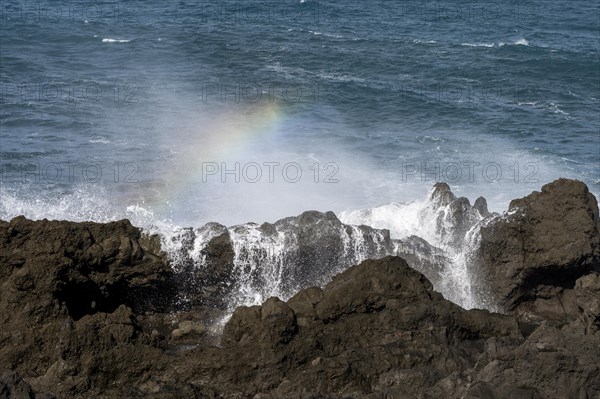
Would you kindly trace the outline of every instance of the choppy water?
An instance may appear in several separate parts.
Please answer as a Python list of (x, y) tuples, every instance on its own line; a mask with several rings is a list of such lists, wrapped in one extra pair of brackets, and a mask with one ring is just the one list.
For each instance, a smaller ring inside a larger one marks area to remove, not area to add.
[(447, 181), (458, 195), (487, 197), (492, 210), (503, 211), (510, 199), (521, 196), (560, 176), (582, 179), (596, 195), (600, 190), (600, 3), (592, 1), (433, 2), (382, 0), (368, 1), (190, 1), (52, 2), (2, 0), (0, 38), (0, 163), (2, 167), (0, 218), (7, 219), (22, 213), (29, 217), (103, 221), (127, 217), (140, 226), (199, 226), (211, 220), (227, 224), (270, 221), (311, 209), (341, 213), (388, 203), (423, 199), (434, 181)]

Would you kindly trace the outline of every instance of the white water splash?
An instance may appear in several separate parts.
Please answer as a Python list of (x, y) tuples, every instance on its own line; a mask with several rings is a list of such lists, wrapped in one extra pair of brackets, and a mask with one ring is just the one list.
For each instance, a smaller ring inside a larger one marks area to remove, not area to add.
[[(369, 209), (344, 212), (340, 214), (340, 220), (345, 223), (358, 224), (365, 224), (380, 229), (389, 229), (392, 239), (402, 239), (412, 236), (416, 236), (424, 239), (430, 244), (440, 249), (450, 262), (444, 269), (441, 283), (434, 288), (442, 293), (444, 297), (458, 304), (467, 309), (483, 307), (474, 293), (473, 284), (475, 277), (470, 266), (479, 244), (481, 223), (485, 218), (474, 211), (471, 215), (477, 218), (471, 222), (469, 230), (461, 237), (458, 231), (450, 205), (440, 206), (430, 199), (423, 201), (415, 201), (407, 203), (392, 203)], [(408, 253), (411, 248), (396, 248), (397, 252), (401, 249)], [(419, 257), (419, 250), (415, 255)]]
[[(236, 288), (230, 299), (230, 310), (240, 305), (256, 305), (274, 295), (286, 300), (304, 287), (304, 282), (289, 279), (290, 268), (298, 267), (299, 240), (297, 220), (289, 218), (282, 223), (271, 224), (271, 230), (265, 231), (259, 224), (250, 223), (227, 228), (216, 223), (211, 223), (195, 229), (182, 227), (160, 218), (142, 204), (120, 207), (102, 199), (111, 197), (102, 192), (92, 191), (86, 186), (69, 195), (54, 199), (34, 197), (30, 199), (4, 192), (0, 208), (0, 219), (10, 219), (13, 215), (22, 214), (31, 219), (43, 218), (105, 222), (128, 217), (134, 226), (141, 227), (147, 235), (159, 235), (162, 250), (167, 253), (175, 271), (181, 271), (190, 266), (200, 269), (207, 267), (206, 249), (212, 239), (226, 233), (231, 241), (234, 253), (232, 273)], [(473, 249), (478, 248), (479, 224), (475, 223), (458, 244), (453, 233), (455, 229), (449, 208), (427, 200), (405, 203), (392, 203), (369, 209), (341, 212), (339, 220), (318, 219), (316, 228), (338, 238), (340, 245), (335, 263), (328, 265), (311, 277), (314, 285), (324, 285), (336, 274), (367, 259), (393, 255), (411, 254), (419, 264), (430, 260), (425, 247), (415, 241), (399, 241), (417, 235), (438, 249), (434, 256), (446, 256), (450, 264), (443, 270), (441, 282), (435, 288), (447, 298), (466, 308), (489, 307), (489, 304), (478, 303), (473, 296), (473, 278), (469, 265)], [(94, 207), (81, 207), (80, 203), (95, 203)], [(387, 237), (384, 229), (390, 230)]]
[[(284, 233), (278, 231), (275, 236), (266, 236), (258, 229), (259, 225), (255, 224), (249, 224), (234, 228), (228, 229), (233, 244), (234, 254), (234, 274), (238, 276), (239, 291), (230, 307), (241, 305), (258, 305), (271, 296), (286, 297), (281, 286), (285, 255), (293, 245), (293, 240), (287, 239)], [(253, 279), (259, 279), (259, 284), (254, 283)]]

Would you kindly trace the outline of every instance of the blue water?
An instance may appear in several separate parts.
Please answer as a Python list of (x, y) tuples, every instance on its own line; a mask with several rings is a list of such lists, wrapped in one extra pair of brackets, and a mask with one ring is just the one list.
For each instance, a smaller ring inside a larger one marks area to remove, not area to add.
[(214, 219), (226, 224), (269, 221), (310, 209), (342, 211), (422, 198), (435, 180), (447, 180), (455, 192), (473, 199), (484, 194), (493, 210), (502, 211), (511, 199), (528, 193), (561, 176), (582, 179), (597, 196), (600, 191), (600, 6), (597, 1), (476, 2), (361, 1), (222, 1), (20, 2), (2, 0), (0, 51), (1, 108), (0, 161), (2, 168), (0, 219), (23, 213), (30, 217), (107, 220), (141, 214), (193, 227)]

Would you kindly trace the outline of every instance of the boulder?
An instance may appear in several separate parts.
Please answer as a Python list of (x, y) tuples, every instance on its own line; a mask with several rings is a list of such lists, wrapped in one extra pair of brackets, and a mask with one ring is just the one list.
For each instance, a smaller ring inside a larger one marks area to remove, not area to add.
[[(51, 221), (32, 221), (19, 217), (0, 225), (0, 322), (2, 326), (0, 334), (0, 363), (2, 367), (17, 372), (37, 389), (63, 395), (68, 392), (72, 395), (79, 390), (88, 389), (100, 378), (99, 386), (107, 382), (111, 373), (116, 373), (135, 358), (125, 360), (134, 344), (140, 337), (142, 328), (134, 315), (171, 309), (173, 286), (171, 268), (157, 255), (146, 251), (139, 242), (141, 232), (125, 220), (106, 224)], [(98, 371), (109, 364), (120, 365), (107, 374)], [(59, 381), (64, 382), (67, 391), (54, 391)]]
[[(446, 300), (432, 289), (431, 283), (421, 274), (410, 268), (402, 258), (387, 257), (379, 260), (368, 260), (341, 273), (322, 289), (314, 287), (301, 291), (285, 303), (273, 298), (261, 306), (238, 308), (225, 328), (223, 352), (199, 366), (217, 390), (233, 396), (292, 397), (362, 398), (367, 397), (480, 398), (594, 398), (600, 394), (600, 337), (598, 332), (599, 280), (596, 275), (589, 275), (576, 281), (580, 310), (572, 309), (571, 321), (534, 323), (516, 316), (495, 314), (482, 310), (465, 310)], [(265, 324), (265, 313), (275, 315), (272, 324)]]
[(11, 371), (6, 371), (0, 375), (0, 399), (56, 399), (53, 395), (45, 393), (34, 392), (31, 386), (25, 381), (21, 377), (18, 373)]
[[(432, 289), (431, 283), (420, 273), (410, 268), (405, 261), (397, 257), (387, 257), (380, 260), (368, 260), (336, 276), (324, 289), (310, 288), (301, 291), (285, 303), (273, 298), (261, 306), (237, 309), (225, 327), (223, 338), (224, 351), (236, 353), (236, 373), (253, 377), (241, 380), (228, 376), (224, 363), (232, 358), (212, 359), (201, 366), (214, 370), (208, 375), (215, 376), (221, 389), (242, 396), (251, 396), (261, 391), (275, 397), (308, 397), (319, 394), (328, 397), (361, 397), (376, 392), (393, 397), (415, 397), (429, 390), (444, 377), (472, 368), (485, 351), (487, 340), (497, 336), (517, 343), (522, 337), (517, 320), (512, 316), (495, 315), (485, 311), (466, 311), (446, 300)], [(456, 390), (458, 398), (465, 391), (468, 384), (466, 378)], [(272, 323), (264, 322), (272, 316)]]
[(600, 272), (600, 226), (597, 200), (584, 183), (574, 180), (560, 179), (542, 187), (541, 192), (535, 192), (523, 198), (512, 201), (507, 212), (503, 216), (495, 218), (481, 228), (481, 269), (487, 286), (502, 309), (509, 311), (522, 311), (532, 315), (538, 312), (543, 318), (551, 317), (551, 313), (561, 312), (564, 305), (557, 301), (563, 291), (573, 289), (578, 279), (586, 274)]

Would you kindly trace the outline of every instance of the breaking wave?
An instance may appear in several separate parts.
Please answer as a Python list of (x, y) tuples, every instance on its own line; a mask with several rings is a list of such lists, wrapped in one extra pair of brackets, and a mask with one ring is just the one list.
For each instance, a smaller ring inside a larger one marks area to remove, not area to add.
[[(344, 211), (337, 216), (332, 212), (307, 211), (296, 217), (288, 217), (273, 223), (249, 223), (229, 226), (211, 222), (196, 228), (179, 226), (166, 219), (160, 219), (144, 205), (117, 206), (103, 199), (111, 197), (107, 193), (83, 187), (59, 199), (36, 197), (23, 198), (22, 193), (14, 193), (4, 190), (0, 210), (0, 218), (8, 219), (21, 214), (32, 219), (46, 218), (104, 222), (126, 218), (150, 236), (157, 236), (174, 269), (185, 276), (185, 284), (194, 289), (183, 289), (181, 300), (184, 304), (200, 291), (205, 297), (208, 287), (222, 285), (220, 295), (227, 297), (226, 306), (231, 312), (236, 306), (259, 304), (273, 295), (287, 300), (299, 290), (311, 286), (323, 286), (336, 274), (366, 259), (395, 255), (403, 256), (410, 265), (425, 274), (445, 297), (466, 308), (490, 307), (473, 295), (473, 270), (469, 266), (473, 250), (477, 248), (479, 227), (490, 215), (486, 207), (478, 203), (473, 206), (464, 198), (456, 198), (445, 184), (437, 184), (425, 200), (403, 203), (392, 203), (369, 209)], [(225, 274), (219, 278), (216, 270), (224, 267)], [(94, 203), (94, 207), (81, 207), (81, 203)]]

